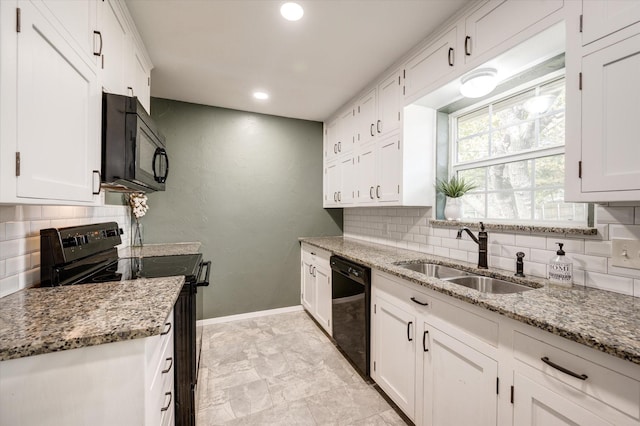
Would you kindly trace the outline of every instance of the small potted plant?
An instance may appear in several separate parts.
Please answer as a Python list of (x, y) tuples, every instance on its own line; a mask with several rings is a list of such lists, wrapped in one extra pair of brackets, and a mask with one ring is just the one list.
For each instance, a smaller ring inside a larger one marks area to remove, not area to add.
[(461, 202), (460, 197), (477, 187), (477, 185), (471, 182), (467, 182), (464, 178), (455, 175), (447, 180), (437, 180), (436, 188), (438, 192), (443, 193), (446, 197), (444, 215), (447, 220), (461, 220)]

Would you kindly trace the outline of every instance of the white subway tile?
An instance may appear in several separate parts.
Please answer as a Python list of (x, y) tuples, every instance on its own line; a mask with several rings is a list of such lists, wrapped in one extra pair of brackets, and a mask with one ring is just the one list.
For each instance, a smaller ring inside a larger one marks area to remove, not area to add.
[(6, 222), (20, 220), (21, 213), (18, 213), (19, 206), (0, 206), (0, 222)]
[(38, 237), (30, 237), (26, 239), (25, 252), (26, 253), (30, 253), (35, 252), (40, 250), (40, 238)]
[(563, 243), (563, 249), (566, 253), (568, 255), (572, 253), (577, 253), (579, 254), (584, 253), (584, 239), (570, 239), (558, 236), (560, 237), (547, 237), (547, 249), (557, 251), (559, 247), (557, 243)]
[(13, 239), (15, 240), (0, 241), (0, 259), (5, 259), (15, 257), (22, 254), (26, 253), (27, 239)]
[(3, 297), (16, 291), (20, 290), (19, 283), (19, 275), (14, 275), (1, 279), (0, 280), (0, 297)]
[(489, 265), (494, 268), (503, 269), (509, 271), (515, 271), (515, 261), (497, 256), (491, 256), (489, 260)]
[(440, 237), (449, 238), (450, 236), (449, 230), (444, 228), (433, 228), (433, 235), (437, 237)]
[(596, 226), (598, 234), (596, 235), (601, 238), (599, 239), (605, 240), (609, 240), (609, 224), (598, 224)]
[(402, 224), (398, 224), (397, 226), (396, 224), (396, 231), (399, 232), (405, 233), (408, 232), (408, 228), (407, 225)]
[(428, 224), (428, 219), (423, 217), (421, 218), (419, 218), (416, 222), (417, 225), (422, 226), (427, 226)]
[(513, 258), (515, 263), (516, 253), (521, 252), (525, 253), (525, 259), (530, 257), (530, 248), (524, 248), (516, 246), (504, 245), (500, 245), (501, 248), (500, 257)]
[(403, 217), (407, 216), (406, 208), (397, 208), (396, 211), (396, 216), (399, 217)]
[(533, 262), (527, 262), (525, 259), (524, 266), (524, 272), (525, 276), (534, 276), (542, 278), (546, 278), (546, 265), (544, 264)]
[(635, 279), (634, 282), (634, 296), (636, 297), (640, 297), (640, 279)]
[(515, 234), (492, 233), (489, 233), (488, 238), (489, 242), (494, 244), (515, 245)]
[(583, 270), (578, 269), (574, 269), (573, 272), (573, 282), (574, 286), (584, 287), (585, 285), (585, 278), (586, 272)]
[(420, 213), (419, 209), (415, 208), (408, 208), (410, 209), (406, 209), (406, 212), (407, 216), (416, 217), (416, 218), (420, 217)]
[(34, 221), (30, 222), (30, 231), (29, 235), (32, 236), (39, 236), (40, 234), (40, 230), (48, 228), (52, 227), (51, 226), (51, 224), (49, 220), (37, 220), (39, 221)]
[(610, 257), (608, 260), (608, 273), (612, 275), (628, 277), (640, 279), (640, 269), (636, 269), (619, 267), (612, 265), (612, 260)]
[(640, 240), (640, 225), (610, 225), (609, 227), (611, 240), (616, 239), (631, 239)]
[(499, 244), (488, 244), (488, 253), (491, 255), (496, 256), (500, 256), (501, 252), (501, 245)]
[(6, 238), (7, 240), (11, 239), (24, 238), (28, 236), (29, 230), (29, 222), (8, 222), (5, 224), (6, 230)]
[(0, 260), (0, 278), (4, 278), (6, 275), (6, 261), (4, 260)]
[(399, 241), (396, 243), (396, 247), (399, 248), (404, 249), (408, 249), (408, 242), (406, 241)]
[(454, 249), (450, 249), (449, 252), (449, 257), (453, 259), (462, 261), (466, 262), (468, 259), (467, 252), (465, 251)]
[(40, 265), (40, 251), (33, 253), (31, 253), (31, 260), (30, 258), (31, 266), (32, 268), (39, 267)]
[(427, 236), (432, 235), (432, 228), (429, 226), (420, 226), (420, 233)]
[(446, 238), (442, 238), (441, 243), (442, 246), (444, 247), (456, 249), (459, 247), (457, 239)]
[(40, 216), (44, 219), (56, 219), (61, 217), (61, 211), (60, 206), (42, 206), (42, 216)]
[(23, 216), (24, 220), (30, 220), (28, 221), (40, 219), (42, 218), (42, 206), (37, 206), (33, 205), (35, 206), (23, 206)]
[(478, 265), (477, 264), (478, 262), (478, 257), (479, 257), (478, 253), (468, 252), (467, 253), (467, 262)]
[(36, 268), (21, 273), (18, 275), (19, 279), (19, 286), (21, 289), (31, 287), (39, 282), (40, 282), (40, 268)]
[(596, 215), (596, 221), (601, 224), (605, 223), (628, 224), (634, 224), (634, 207), (629, 206), (625, 207), (597, 206)]
[(420, 250), (420, 244), (415, 242), (408, 242), (408, 248), (409, 250), (418, 251)]
[(403, 241), (412, 242), (413, 242), (413, 235), (408, 233), (404, 233), (406, 234), (403, 234), (402, 239)]
[(636, 206), (638, 207), (635, 207), (635, 217), (634, 222), (636, 225), (640, 225), (640, 206)]
[(531, 248), (542, 249), (546, 248), (546, 237), (526, 235), (516, 234), (515, 237), (515, 245), (518, 246)]
[(409, 226), (413, 226), (414, 224), (414, 218), (409, 216), (405, 217), (402, 217), (402, 223)]
[(585, 254), (590, 255), (602, 256), (609, 257), (611, 256), (611, 241), (585, 241)]
[(589, 287), (616, 292), (629, 295), (633, 295), (633, 279), (629, 278), (616, 277), (616, 276), (587, 271), (585, 274), (585, 285)]
[(445, 257), (449, 257), (449, 249), (447, 248), (436, 246), (434, 246), (433, 250), (433, 254), (438, 256)]
[(547, 250), (531, 249), (530, 257), (529, 261), (545, 264), (547, 264), (552, 257), (557, 253), (555, 251)]
[(6, 230), (5, 223), (3, 222), (1, 223), (0, 224), (0, 241), (5, 241), (6, 239)]
[(6, 275), (14, 275), (24, 271), (30, 268), (31, 264), (30, 263), (30, 255), (23, 255), (19, 256), (6, 259)]
[(593, 256), (577, 254), (567, 255), (568, 259), (573, 262), (573, 267), (588, 271), (607, 273), (607, 258), (603, 257)]
[(424, 244), (420, 244), (420, 250), (418, 251), (429, 254), (433, 254), (433, 250), (434, 250), (433, 246), (428, 245)]
[(413, 236), (413, 240), (418, 243), (422, 244), (426, 244), (427, 242), (427, 238), (425, 235), (415, 234)]
[(478, 252), (478, 245), (474, 242), (471, 240), (464, 240), (460, 239), (462, 240), (457, 240), (458, 242), (458, 247), (459, 249), (471, 252)]

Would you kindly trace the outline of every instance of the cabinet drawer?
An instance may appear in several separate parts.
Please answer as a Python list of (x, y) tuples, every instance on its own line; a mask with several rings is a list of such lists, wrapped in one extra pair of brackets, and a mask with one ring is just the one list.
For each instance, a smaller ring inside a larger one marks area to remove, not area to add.
[[(514, 335), (514, 358), (540, 371), (547, 376), (552, 377), (558, 381), (548, 381), (547, 385), (579, 401), (582, 395), (588, 395), (636, 419), (640, 419), (640, 382), (608, 368), (602, 366), (562, 349), (548, 344), (516, 331)], [(551, 366), (542, 361), (542, 358), (574, 373), (587, 376), (584, 380), (574, 377)]]
[(498, 323), (490, 320), (471, 312), (448, 303), (433, 298), (430, 312), (433, 316), (463, 330), (466, 334), (474, 336), (480, 340), (493, 346), (498, 347), (499, 332), (498, 329)]
[(320, 261), (324, 260), (328, 264), (330, 256), (330, 252), (307, 244), (303, 243), (302, 248), (302, 257), (304, 262), (311, 264), (316, 264)]

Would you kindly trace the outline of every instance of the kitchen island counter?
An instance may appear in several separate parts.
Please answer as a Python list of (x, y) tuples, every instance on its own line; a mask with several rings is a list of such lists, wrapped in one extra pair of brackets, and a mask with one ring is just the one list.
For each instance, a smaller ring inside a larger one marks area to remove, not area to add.
[[(494, 269), (480, 270), (472, 264), (426, 254), (343, 237), (318, 237), (314, 238), (300, 238), (301, 242), (329, 251), (334, 254), (381, 271), (394, 275), (414, 283), (478, 306), (623, 359), (640, 365), (640, 298), (586, 287), (563, 288), (545, 285), (545, 280), (514, 277), (512, 272)], [(538, 288), (521, 293), (505, 294), (493, 294), (483, 293), (400, 267), (396, 263), (424, 261), (451, 266), (471, 272), (500, 278)]]

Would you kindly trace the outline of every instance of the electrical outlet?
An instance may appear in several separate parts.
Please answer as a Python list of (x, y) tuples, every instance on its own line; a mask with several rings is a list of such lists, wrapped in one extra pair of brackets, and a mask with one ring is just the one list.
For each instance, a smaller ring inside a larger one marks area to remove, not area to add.
[(640, 269), (640, 240), (620, 239), (612, 239), (612, 266), (636, 269)]

